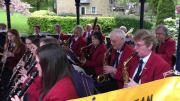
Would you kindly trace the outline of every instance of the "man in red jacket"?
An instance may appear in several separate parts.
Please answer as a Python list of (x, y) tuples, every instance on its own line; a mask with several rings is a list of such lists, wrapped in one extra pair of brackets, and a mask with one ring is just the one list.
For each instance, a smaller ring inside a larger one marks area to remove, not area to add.
[(171, 68), (169, 64), (158, 55), (156, 53), (152, 52), (152, 48), (154, 44), (155, 40), (154, 36), (150, 35), (148, 31), (146, 30), (140, 30), (135, 36), (134, 38), (135, 42), (135, 48), (134, 48), (137, 53), (138, 57), (139, 57), (139, 61), (135, 61), (134, 62), (135, 58), (133, 59), (128, 63), (130, 82), (125, 84), (125, 87), (135, 86), (136, 85), (145, 83), (160, 79), (164, 78), (163, 73), (167, 72), (167, 71), (171, 70)]
[(169, 37), (169, 33), (167, 28), (163, 25), (161, 25), (157, 27), (155, 31), (156, 32), (156, 36), (158, 40), (159, 44), (157, 47), (157, 54), (158, 54), (167, 62), (172, 66), (174, 65), (174, 62), (172, 60), (173, 55), (175, 54), (176, 48), (176, 43), (173, 39)]
[(116, 79), (118, 84), (118, 88), (123, 88), (122, 70), (124, 67), (123, 63), (134, 53), (134, 51), (132, 47), (126, 44), (125, 45), (125, 40), (126, 36), (124, 32), (120, 29), (117, 29), (113, 30), (110, 34), (110, 38), (112, 46), (113, 49), (111, 49), (109, 58), (109, 62), (107, 66), (104, 66), (104, 71), (107, 75), (108, 74), (110, 73), (114, 79)]
[(83, 32), (83, 37), (86, 42), (86, 45), (89, 45), (92, 41), (91, 42), (92, 30), (92, 25), (91, 24), (87, 24), (85, 30), (84, 34)]

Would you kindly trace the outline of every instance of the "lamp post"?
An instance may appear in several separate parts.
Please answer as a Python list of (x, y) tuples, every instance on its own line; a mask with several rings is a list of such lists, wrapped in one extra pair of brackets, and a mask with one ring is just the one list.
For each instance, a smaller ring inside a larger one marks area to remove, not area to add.
[(10, 7), (10, 1), (12, 0), (5, 0), (6, 10), (7, 20), (8, 30), (11, 29), (11, 25), (10, 14), (10, 10), (9, 5)]
[(179, 30), (178, 39), (177, 43), (178, 41), (177, 46), (177, 52), (176, 55), (177, 53), (176, 66), (176, 70), (180, 72), (180, 17), (179, 20)]
[(145, 0), (139, 0), (140, 4), (141, 2), (140, 15), (140, 29), (143, 29), (144, 27), (144, 8)]
[[(177, 51), (176, 55), (177, 55), (176, 61), (176, 65), (175, 70), (178, 70), (176, 71), (180, 72), (180, 17), (179, 19), (179, 28), (178, 32), (179, 30), (178, 36), (177, 47)], [(178, 4), (176, 7), (177, 14), (180, 14), (180, 6)]]
[(80, 0), (75, 0), (75, 1), (76, 10), (77, 20), (76, 24), (79, 25), (80, 23), (80, 15), (79, 11), (80, 5)]

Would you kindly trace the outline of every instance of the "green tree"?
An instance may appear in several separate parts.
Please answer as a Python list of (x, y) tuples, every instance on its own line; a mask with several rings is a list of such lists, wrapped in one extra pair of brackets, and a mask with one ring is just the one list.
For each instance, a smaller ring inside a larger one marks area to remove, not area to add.
[(164, 18), (165, 19), (170, 17), (175, 18), (175, 7), (174, 0), (159, 0), (158, 6), (157, 9), (157, 18), (156, 25), (161, 24), (165, 23), (164, 22)]
[(159, 0), (149, 0), (149, 3), (150, 7), (152, 10), (153, 15), (156, 15), (157, 13), (157, 9)]

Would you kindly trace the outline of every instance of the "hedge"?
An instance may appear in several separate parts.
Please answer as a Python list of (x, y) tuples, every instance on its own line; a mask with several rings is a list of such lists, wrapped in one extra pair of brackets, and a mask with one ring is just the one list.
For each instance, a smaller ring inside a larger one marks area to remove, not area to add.
[[(66, 32), (67, 33), (72, 32), (73, 29), (76, 24), (76, 17), (69, 17), (51, 16), (40, 16), (42, 17), (35, 16), (37, 17), (33, 16), (35, 17), (30, 17), (29, 16), (28, 21), (29, 29), (30, 27), (32, 33), (33, 29), (33, 26), (36, 25), (40, 25), (41, 27), (41, 31), (44, 32), (54, 33), (54, 25), (58, 23), (61, 24), (62, 28), (62, 32)], [(125, 17), (98, 17), (98, 19), (97, 23), (101, 25), (103, 32), (107, 34), (112, 31), (113, 28), (118, 28), (122, 25), (126, 26), (129, 30), (129, 28), (134, 28), (135, 30), (139, 28), (139, 19), (135, 18)], [(94, 18), (92, 17), (81, 17), (80, 22), (81, 25), (84, 26), (89, 23), (93, 24), (94, 20)], [(149, 22), (145, 22), (145, 28), (150, 30), (153, 24)]]

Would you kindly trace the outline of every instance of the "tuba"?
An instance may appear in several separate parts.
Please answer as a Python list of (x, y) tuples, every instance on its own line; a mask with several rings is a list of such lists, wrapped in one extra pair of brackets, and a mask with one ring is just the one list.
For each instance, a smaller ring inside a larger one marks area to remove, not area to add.
[[(98, 83), (101, 83), (106, 82), (110, 80), (110, 74), (100, 74), (102, 75), (98, 75), (96, 79)], [(105, 53), (104, 55), (103, 64), (105, 66), (109, 64), (108, 62), (111, 54), (112, 47), (110, 47)]]
[(129, 78), (128, 67), (127, 65), (132, 58), (138, 54), (136, 52), (132, 54), (123, 64), (124, 67), (122, 71), (122, 75), (123, 77), (124, 83), (128, 83), (129, 82)]

